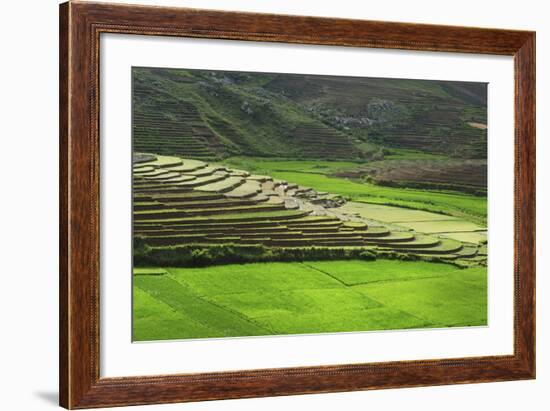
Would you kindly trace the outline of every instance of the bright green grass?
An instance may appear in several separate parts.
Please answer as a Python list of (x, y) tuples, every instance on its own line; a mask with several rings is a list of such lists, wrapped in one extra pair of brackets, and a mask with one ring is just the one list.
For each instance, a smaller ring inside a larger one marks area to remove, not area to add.
[[(192, 320), (210, 331), (205, 335), (194, 335), (194, 337), (226, 336), (239, 335), (259, 335), (269, 333), (269, 330), (263, 329), (238, 313), (211, 303), (197, 296), (193, 291), (170, 276), (134, 276), (134, 287), (144, 291), (157, 301), (169, 307), (177, 313)], [(134, 306), (134, 313), (139, 316), (141, 308), (137, 306), (139, 299)], [(136, 318), (134, 330), (137, 332), (141, 328)], [(173, 338), (192, 338), (187, 335)]]
[(367, 263), (359, 260), (354, 260), (350, 261), (328, 261), (308, 262), (303, 264), (329, 275), (347, 285), (353, 285), (386, 281), (407, 280), (432, 277), (445, 275), (458, 270), (455, 266), (448, 264), (425, 262), (413, 262), (394, 260), (378, 260)]
[(222, 293), (265, 292), (290, 290), (298, 288), (307, 288), (316, 289), (340, 287), (339, 282), (331, 277), (320, 275), (318, 271), (300, 263), (285, 263), (275, 262), (273, 263), (238, 264), (215, 266), (204, 268), (174, 268), (169, 270), (176, 280), (187, 285), (200, 295), (205, 295)]
[(248, 317), (256, 319), (281, 315), (290, 315), (299, 316), (303, 314), (322, 314), (329, 317), (336, 312), (348, 311), (359, 312), (373, 308), (378, 308), (382, 305), (373, 300), (365, 297), (359, 293), (354, 292), (342, 287), (333, 287), (335, 288), (303, 289), (286, 290), (274, 293), (267, 300), (263, 294), (254, 292), (228, 293), (208, 296), (222, 306), (231, 307), (238, 307), (239, 311)]
[(209, 337), (218, 337), (222, 335), (204, 326), (192, 319), (186, 314), (176, 310), (161, 300), (153, 297), (145, 291), (135, 285), (133, 295), (133, 341), (141, 341), (154, 339), (159, 340), (168, 339), (195, 338), (196, 336)]
[[(486, 325), (486, 268), (460, 269), (452, 265), (426, 262), (404, 262), (391, 260), (355, 261), (238, 264), (200, 268), (166, 268), (166, 275), (134, 275), (134, 341), (152, 340), (333, 332), (436, 327), (456, 325)], [(158, 271), (145, 268), (136, 270), (143, 274)]]
[(374, 308), (358, 311), (351, 310), (346, 306), (339, 306), (329, 313), (312, 311), (305, 311), (299, 315), (293, 313), (279, 314), (262, 318), (256, 320), (264, 324), (268, 324), (279, 334), (308, 334), (332, 332), (352, 332), (397, 329), (424, 328), (431, 325), (422, 319), (401, 311), (386, 307)]
[(452, 326), (483, 325), (487, 323), (487, 279), (486, 268), (471, 268), (454, 272), (447, 275), (435, 278), (419, 279), (412, 281), (407, 280), (392, 282), (390, 287), (383, 283), (360, 285), (353, 288), (366, 296), (375, 300), (385, 305), (398, 308), (438, 326)]

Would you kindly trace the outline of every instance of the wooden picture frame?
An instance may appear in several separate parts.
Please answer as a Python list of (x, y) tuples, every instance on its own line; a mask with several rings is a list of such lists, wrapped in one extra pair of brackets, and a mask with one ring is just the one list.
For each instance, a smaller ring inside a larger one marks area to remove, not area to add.
[[(315, 393), (528, 379), (535, 378), (535, 32), (322, 18), (227, 12), (177, 8), (70, 2), (60, 5), (60, 384), (60, 404), (67, 408), (84, 408)], [(261, 41), (443, 52), (477, 53), (513, 56), (515, 67), (515, 124), (514, 355), (325, 366), (169, 375), (146, 377), (100, 378), (99, 365), (100, 340), (99, 335), (99, 194), (99, 54), (101, 33), (107, 33)]]

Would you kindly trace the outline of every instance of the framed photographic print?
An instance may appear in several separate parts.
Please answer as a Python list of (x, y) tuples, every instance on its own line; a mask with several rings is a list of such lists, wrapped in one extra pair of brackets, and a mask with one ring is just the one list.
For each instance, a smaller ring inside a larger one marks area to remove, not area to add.
[(70, 409), (525, 379), (535, 378), (535, 40), (534, 32), (78, 2), (60, 5), (60, 405)]

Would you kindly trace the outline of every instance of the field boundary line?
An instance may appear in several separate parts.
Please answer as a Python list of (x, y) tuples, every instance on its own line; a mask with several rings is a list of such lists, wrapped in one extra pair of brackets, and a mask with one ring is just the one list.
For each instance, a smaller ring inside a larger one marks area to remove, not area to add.
[(201, 301), (218, 309), (224, 311), (237, 317), (261, 329), (272, 332), (272, 330), (266, 329), (266, 327), (257, 323), (247, 316), (237, 311), (225, 306), (216, 303), (196, 293), (187, 283), (179, 281), (168, 269), (168, 277), (182, 287), (186, 288), (189, 292), (191, 294)]

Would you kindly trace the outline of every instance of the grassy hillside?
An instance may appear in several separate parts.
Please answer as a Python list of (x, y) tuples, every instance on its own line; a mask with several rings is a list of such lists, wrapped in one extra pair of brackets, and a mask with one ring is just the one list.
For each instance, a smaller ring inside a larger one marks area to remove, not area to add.
[[(347, 135), (322, 123), (309, 115), (304, 108), (281, 95), (272, 93), (261, 87), (262, 76), (227, 76), (213, 72), (197, 71), (141, 69), (135, 68), (133, 72), (134, 88), (134, 146), (136, 151), (154, 152), (160, 154), (175, 154), (195, 158), (221, 158), (231, 154), (264, 155), (281, 155), (303, 157), (322, 155), (328, 157), (350, 156), (359, 158), (364, 155), (364, 151), (355, 146)], [(309, 137), (310, 133), (324, 133), (325, 137), (316, 142), (317, 148), (312, 151)], [(158, 142), (153, 136), (170, 137), (170, 143), (157, 144), (157, 151), (150, 149)], [(200, 144), (189, 145), (198, 134)]]
[[(215, 159), (235, 155), (272, 156), (291, 158), (340, 159), (382, 159), (384, 147), (403, 148), (443, 154), (457, 158), (486, 158), (486, 130), (470, 124), (486, 124), (486, 84), (472, 83), (299, 75), (143, 68), (133, 68), (134, 122), (134, 150), (162, 154), (174, 154), (192, 158)], [(170, 138), (162, 144), (160, 138)]]
[(144, 268), (134, 269), (134, 284), (133, 339), (137, 341), (190, 338), (317, 333), (328, 332), (485, 325), (487, 321), (486, 304), (486, 268), (461, 269), (445, 264), (380, 260), (375, 262), (347, 260), (343, 261), (296, 263), (267, 263), (232, 265), (204, 268), (168, 268), (163, 270)]
[(288, 96), (293, 101), (298, 102), (314, 115), (330, 126), (341, 129), (363, 141), (368, 141), (391, 147), (406, 148), (446, 154), (461, 158), (486, 158), (486, 131), (469, 126), (469, 122), (478, 122), (486, 124), (486, 84), (457, 82), (433, 81), (420, 81), (405, 79), (361, 78), (330, 76), (309, 76), (285, 74), (277, 76), (267, 84), (266, 88)]

